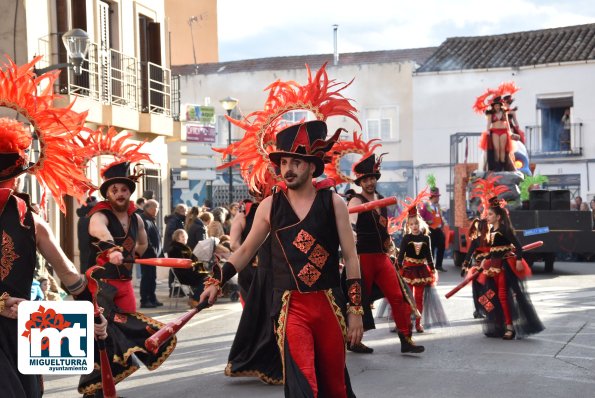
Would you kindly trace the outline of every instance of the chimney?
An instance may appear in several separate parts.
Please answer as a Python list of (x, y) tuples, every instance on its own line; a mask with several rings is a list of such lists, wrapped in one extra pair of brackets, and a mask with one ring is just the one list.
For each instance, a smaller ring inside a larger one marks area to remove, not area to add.
[(337, 36), (338, 26), (340, 25), (334, 24), (333, 27), (334, 47), (334, 63), (333, 61), (334, 66), (337, 66), (339, 62), (339, 57), (337, 45)]

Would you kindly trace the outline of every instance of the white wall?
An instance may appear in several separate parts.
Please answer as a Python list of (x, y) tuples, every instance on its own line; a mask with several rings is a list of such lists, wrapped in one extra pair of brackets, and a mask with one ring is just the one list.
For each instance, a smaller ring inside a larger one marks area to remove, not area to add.
[[(580, 159), (595, 159), (595, 98), (593, 94), (595, 87), (595, 63), (583, 63), (540, 67), (525, 67), (518, 70), (507, 69), (485, 71), (434, 73), (421, 73), (413, 76), (413, 152), (414, 166), (450, 163), (450, 135), (459, 132), (480, 132), (486, 129), (485, 117), (474, 113), (471, 108), (477, 96), (481, 95), (488, 87), (495, 88), (501, 83), (507, 81), (514, 81), (521, 90), (515, 95), (515, 105), (519, 108), (517, 115), (521, 126), (538, 125), (536, 106), (536, 97), (547, 94), (570, 94), (574, 97), (573, 122), (583, 122), (583, 155)], [(582, 173), (581, 194), (587, 196), (586, 164), (569, 163), (563, 167), (565, 173)], [(532, 160), (540, 165), (539, 159)], [(595, 191), (591, 182), (591, 191)], [(544, 165), (544, 170), (551, 167)]]

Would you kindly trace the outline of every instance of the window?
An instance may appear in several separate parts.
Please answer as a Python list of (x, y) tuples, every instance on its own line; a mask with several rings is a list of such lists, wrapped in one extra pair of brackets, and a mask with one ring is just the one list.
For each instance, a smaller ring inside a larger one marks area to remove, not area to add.
[(555, 97), (537, 98), (537, 104), (538, 120), (541, 125), (541, 136), (539, 138), (541, 145), (541, 151), (546, 152), (569, 151), (571, 148), (571, 123), (573, 100), (573, 96), (566, 96), (562, 97)]
[(369, 108), (365, 110), (366, 117), (364, 139), (398, 140), (398, 107), (381, 107), (379, 108)]
[(282, 115), (282, 119), (285, 120), (291, 124), (298, 123), (310, 120), (308, 116), (308, 111), (302, 110), (294, 110), (296, 111), (291, 111)]

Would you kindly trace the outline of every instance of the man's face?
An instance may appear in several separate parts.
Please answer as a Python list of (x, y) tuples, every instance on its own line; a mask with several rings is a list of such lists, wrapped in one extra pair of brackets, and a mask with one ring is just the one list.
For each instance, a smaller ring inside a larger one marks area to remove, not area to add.
[(298, 158), (288, 157), (283, 157), (280, 161), (280, 165), (281, 174), (288, 188), (294, 190), (298, 189), (308, 182), (311, 181), (314, 170), (314, 164)]
[(431, 197), (430, 198), (430, 202), (433, 204), (438, 204), (439, 200), (439, 196), (433, 196)]
[(363, 191), (368, 194), (374, 194), (376, 190), (377, 181), (376, 177), (372, 176), (368, 176), (360, 180), (360, 185)]
[(146, 208), (145, 210), (151, 217), (156, 218), (157, 215), (159, 210), (159, 206), (158, 205), (154, 205)]
[(107, 194), (107, 199), (113, 209), (117, 212), (124, 212), (128, 209), (131, 193), (127, 185), (122, 183), (115, 183), (108, 187)]

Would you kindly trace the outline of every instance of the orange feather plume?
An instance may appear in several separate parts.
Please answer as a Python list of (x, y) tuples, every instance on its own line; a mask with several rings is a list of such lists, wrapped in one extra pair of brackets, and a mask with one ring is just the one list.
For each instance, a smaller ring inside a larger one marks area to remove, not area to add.
[(415, 209), (426, 199), (430, 197), (430, 193), (427, 186), (414, 198), (408, 197), (405, 200), (401, 201), (402, 210), (397, 217), (391, 218), (392, 228), (395, 232), (400, 229), (401, 229), (409, 214), (411, 212)]
[[(41, 205), (45, 205), (46, 189), (50, 192), (62, 212), (66, 211), (63, 195), (70, 195), (82, 201), (92, 185), (81, 167), (82, 159), (77, 154), (79, 148), (74, 138), (83, 128), (87, 112), (78, 113), (72, 110), (73, 103), (63, 108), (54, 107), (54, 100), (58, 97), (53, 93), (54, 84), (59, 75), (60, 71), (53, 71), (37, 76), (34, 72), (34, 66), (42, 57), (37, 57), (25, 65), (17, 66), (9, 57), (0, 70), (0, 106), (13, 109), (28, 120), (34, 130), (34, 134), (38, 138), (40, 150), (38, 158), (35, 163), (27, 172), (35, 175), (43, 190)], [(3, 140), (8, 138), (3, 135)]]
[(489, 108), (493, 99), (499, 95), (498, 90), (491, 89), (487, 89), (483, 94), (477, 97), (475, 102), (472, 107), (475, 112), (480, 114), (484, 114)]
[(490, 208), (490, 199), (496, 197), (505, 192), (510, 190), (504, 185), (496, 185), (502, 176), (490, 176), (486, 179), (478, 178), (473, 182), (474, 186), (471, 192), (471, 198), (480, 198), (480, 203), (479, 208), (481, 212), (481, 217), (485, 219), (489, 206)]
[(336, 184), (347, 183), (353, 182), (353, 179), (349, 176), (340, 171), (340, 162), (343, 157), (349, 154), (362, 154), (362, 159), (371, 155), (381, 144), (376, 142), (380, 139), (374, 139), (367, 141), (362, 140), (362, 135), (354, 131), (353, 134), (353, 140), (340, 140), (333, 146), (332, 153), (332, 158), (331, 162), (325, 165), (325, 173), (327, 177), (335, 180)]
[(514, 95), (519, 89), (514, 82), (510, 81), (512, 82), (502, 82), (496, 90), (497, 91), (499, 96)]
[(228, 167), (239, 166), (242, 177), (253, 192), (260, 192), (265, 186), (269, 193), (275, 183), (279, 181), (275, 167), (269, 159), (269, 153), (275, 150), (275, 138), (277, 133), (288, 125), (281, 119), (282, 115), (294, 110), (306, 110), (312, 112), (317, 120), (325, 120), (331, 116), (343, 116), (351, 119), (361, 126), (356, 116), (356, 110), (351, 104), (351, 100), (343, 96), (342, 91), (352, 83), (339, 83), (328, 78), (325, 63), (313, 77), (310, 68), (306, 65), (308, 80), (306, 84), (301, 85), (293, 81), (276, 81), (266, 88), (269, 92), (267, 99), (262, 110), (251, 113), (242, 120), (236, 120), (228, 117), (229, 121), (246, 132), (241, 140), (225, 148), (213, 148), (220, 153), (225, 161), (228, 154), (236, 158), (218, 167), (219, 170)]

